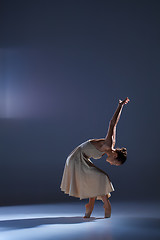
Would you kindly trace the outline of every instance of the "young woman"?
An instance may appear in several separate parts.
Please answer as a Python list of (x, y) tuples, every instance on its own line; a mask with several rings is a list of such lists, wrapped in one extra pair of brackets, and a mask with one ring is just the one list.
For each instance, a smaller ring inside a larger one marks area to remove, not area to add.
[(116, 140), (116, 127), (120, 117), (122, 110), (123, 106), (130, 101), (128, 97), (124, 101), (119, 100), (118, 106), (112, 118), (109, 123), (109, 126), (107, 134), (105, 138), (97, 139), (90, 139), (84, 142), (78, 146), (71, 152), (67, 158), (65, 165), (62, 179), (60, 188), (67, 194), (81, 199), (89, 198), (89, 203), (85, 205), (86, 211), (84, 218), (89, 218), (92, 212), (94, 207), (95, 199), (102, 200), (104, 204), (103, 206), (105, 210), (105, 218), (111, 217), (111, 205), (108, 198), (111, 196), (110, 192), (114, 191), (114, 188), (108, 174), (94, 165), (90, 158), (99, 159), (105, 154), (107, 154), (106, 161), (113, 165), (117, 166), (121, 165), (126, 161), (127, 157), (127, 148), (114, 148)]

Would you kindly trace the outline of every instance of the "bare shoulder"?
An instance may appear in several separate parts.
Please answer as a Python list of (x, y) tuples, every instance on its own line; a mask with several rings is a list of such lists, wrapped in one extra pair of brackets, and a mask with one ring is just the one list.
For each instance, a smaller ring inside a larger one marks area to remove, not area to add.
[(110, 149), (112, 148), (109, 146), (104, 138), (100, 138), (102, 139), (91, 139), (90, 142), (99, 150), (103, 152), (106, 152)]

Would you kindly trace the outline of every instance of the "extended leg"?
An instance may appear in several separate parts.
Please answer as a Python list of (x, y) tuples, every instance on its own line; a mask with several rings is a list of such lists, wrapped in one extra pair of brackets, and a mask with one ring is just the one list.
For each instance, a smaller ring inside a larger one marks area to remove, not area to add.
[(93, 197), (95, 198), (89, 198), (89, 205), (92, 207), (94, 207), (95, 199), (97, 198)]
[(95, 197), (93, 198), (89, 198), (89, 203), (85, 205), (86, 211), (84, 218), (89, 218), (93, 210), (96, 197), (95, 199)]

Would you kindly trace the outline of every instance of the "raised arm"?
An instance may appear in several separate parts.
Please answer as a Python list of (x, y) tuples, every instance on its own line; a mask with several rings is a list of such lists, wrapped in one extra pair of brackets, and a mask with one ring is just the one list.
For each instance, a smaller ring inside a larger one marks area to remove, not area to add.
[(114, 114), (109, 123), (109, 126), (107, 134), (105, 138), (106, 144), (106, 145), (110, 147), (114, 147), (115, 146), (116, 138), (116, 126), (119, 120), (124, 104), (127, 104), (129, 100), (128, 96), (124, 101), (119, 100), (118, 106)]

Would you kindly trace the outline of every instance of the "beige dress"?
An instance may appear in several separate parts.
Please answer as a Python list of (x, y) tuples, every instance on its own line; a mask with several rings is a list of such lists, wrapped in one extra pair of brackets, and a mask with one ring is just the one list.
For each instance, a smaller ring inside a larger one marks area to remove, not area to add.
[(96, 197), (97, 200), (101, 200), (101, 196), (108, 195), (109, 198), (111, 196), (110, 192), (114, 191), (114, 188), (110, 180), (108, 174), (103, 171), (94, 165), (90, 158), (98, 159), (102, 157), (103, 152), (99, 151), (90, 141), (92, 139), (90, 139), (81, 144), (72, 151), (67, 158), (65, 165), (61, 183), (60, 187), (62, 192), (63, 191), (70, 196), (76, 197), (82, 199), (94, 197)]

